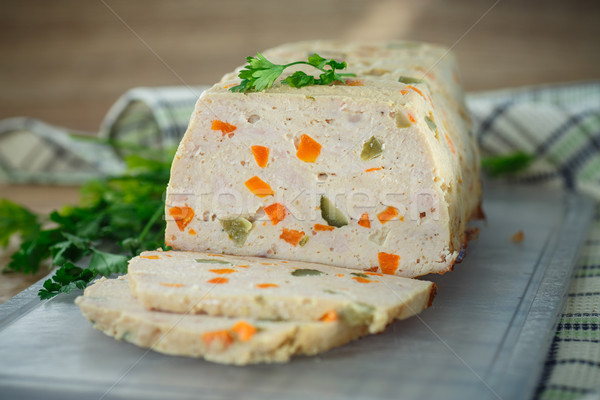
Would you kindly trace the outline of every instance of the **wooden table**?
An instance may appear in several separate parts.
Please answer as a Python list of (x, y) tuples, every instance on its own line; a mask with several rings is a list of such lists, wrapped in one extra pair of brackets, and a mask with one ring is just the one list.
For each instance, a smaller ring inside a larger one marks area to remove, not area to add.
[[(440, 0), (404, 1), (388, 0), (304, 0), (292, 3), (280, 0), (163, 1), (159, 0), (103, 0), (88, 2), (71, 0), (3, 0), (0, 16), (0, 118), (27, 115), (77, 130), (95, 132), (109, 107), (121, 94), (131, 87), (212, 83), (244, 61), (244, 57), (266, 48), (288, 41), (323, 38), (362, 40), (407, 39), (437, 42), (452, 47), (461, 63), (466, 89), (470, 91), (555, 82), (600, 79), (600, 3), (592, 1), (574, 1), (456, 0), (451, 2)], [(73, 188), (0, 185), (0, 195), (27, 205), (39, 212), (46, 212), (77, 201), (77, 190)], [(36, 279), (17, 275), (0, 275), (0, 302), (4, 301)]]

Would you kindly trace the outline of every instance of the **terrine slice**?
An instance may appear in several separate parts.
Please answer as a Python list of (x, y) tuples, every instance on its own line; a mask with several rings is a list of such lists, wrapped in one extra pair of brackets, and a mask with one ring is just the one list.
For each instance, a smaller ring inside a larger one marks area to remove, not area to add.
[(84, 295), (77, 298), (76, 302), (85, 317), (92, 322), (94, 327), (109, 336), (166, 354), (194, 357), (200, 357), (213, 362), (242, 365), (253, 363), (287, 362), (292, 355), (313, 355), (343, 344), (366, 334), (368, 330), (365, 325), (349, 326), (340, 321), (320, 322), (274, 322), (249, 319), (218, 317), (203, 315), (186, 315), (146, 310), (131, 294), (126, 276), (115, 279), (103, 278), (86, 288)]
[(320, 264), (250, 257), (225, 256), (194, 252), (172, 251), (152, 251), (143, 253), (129, 262), (128, 271), (132, 292), (145, 308), (182, 313), (204, 313), (217, 316), (258, 318), (256, 319), (310, 321), (339, 320), (349, 325), (368, 325), (370, 334), (380, 332), (393, 320), (407, 318), (421, 312), (431, 304), (435, 291), (435, 285), (431, 282), (388, 275), (366, 271), (356, 271)]

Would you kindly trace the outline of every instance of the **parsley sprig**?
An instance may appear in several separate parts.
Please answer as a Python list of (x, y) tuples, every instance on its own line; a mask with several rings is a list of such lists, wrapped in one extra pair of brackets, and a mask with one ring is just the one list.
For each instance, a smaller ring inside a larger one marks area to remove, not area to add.
[[(44, 220), (25, 208), (6, 200), (0, 200), (0, 247), (6, 247), (9, 237), (15, 233), (20, 233), (22, 241), (20, 248), (12, 255), (7, 271), (35, 273), (46, 259), (51, 258), (53, 265), (59, 267), (51, 279), (46, 280), (38, 294), (41, 299), (48, 299), (60, 293), (68, 293), (75, 289), (82, 289), (97, 276), (108, 276), (114, 273), (125, 273), (127, 269), (127, 260), (145, 250), (164, 248), (164, 207), (163, 194), (168, 182), (172, 152), (164, 152), (159, 156), (154, 154), (145, 158), (137, 155), (131, 155), (126, 158), (128, 169), (123, 175), (89, 182), (82, 187), (82, 205), (66, 207), (59, 211), (54, 211)], [(85, 262), (83, 258), (89, 258), (88, 268), (83, 268), (74, 264), (80, 261)]]
[(482, 167), (490, 176), (494, 177), (510, 175), (520, 172), (528, 168), (530, 164), (534, 161), (535, 156), (524, 152), (515, 152), (509, 154), (497, 156), (486, 157), (482, 158), (481, 163)]
[(298, 88), (310, 85), (327, 85), (337, 82), (345, 83), (343, 76), (355, 76), (355, 74), (349, 73), (338, 73), (337, 70), (344, 70), (347, 66), (346, 62), (332, 59), (326, 59), (315, 53), (308, 57), (307, 61), (298, 61), (286, 64), (275, 64), (264, 57), (260, 52), (255, 58), (250, 56), (246, 58), (248, 64), (240, 72), (238, 76), (242, 79), (240, 84), (229, 89), (231, 92), (245, 92), (260, 91), (272, 87), (276, 80), (283, 72), (287, 68), (296, 65), (302, 64), (311, 66), (322, 72), (318, 77), (309, 75), (302, 71), (298, 71), (284, 79), (282, 83)]

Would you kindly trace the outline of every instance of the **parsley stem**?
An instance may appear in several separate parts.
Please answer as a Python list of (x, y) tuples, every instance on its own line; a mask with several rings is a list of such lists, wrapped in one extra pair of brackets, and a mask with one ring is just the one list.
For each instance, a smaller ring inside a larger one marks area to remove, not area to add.
[(150, 230), (153, 225), (155, 224), (158, 219), (164, 212), (164, 206), (162, 203), (161, 206), (156, 210), (152, 216), (148, 221), (144, 227), (138, 238), (138, 239), (141, 243)]

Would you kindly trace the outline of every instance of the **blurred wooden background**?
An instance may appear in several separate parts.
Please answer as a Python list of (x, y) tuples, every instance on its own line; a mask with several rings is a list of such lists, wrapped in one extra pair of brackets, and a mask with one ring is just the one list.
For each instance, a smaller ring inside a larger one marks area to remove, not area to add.
[(600, 78), (600, 3), (596, 1), (478, 0), (321, 0), (170, 0), (0, 0), (0, 118), (22, 115), (37, 117), (51, 123), (81, 130), (96, 131), (108, 108), (127, 89), (137, 86), (210, 84), (244, 61), (245, 56), (284, 42), (319, 38), (360, 39), (412, 39), (436, 42), (455, 47), (462, 69), (467, 90), (481, 90), (521, 85)]
[[(439, 0), (172, 0), (0, 0), (0, 119), (15, 116), (30, 116), (73, 129), (95, 132), (108, 109), (120, 95), (131, 87), (142, 86), (210, 84), (243, 62), (246, 56), (283, 42), (323, 38), (362, 40), (403, 39), (430, 41), (452, 46), (458, 57), (467, 91), (556, 82), (600, 79), (600, 1)], [(42, 186), (0, 186), (0, 196), (27, 205), (37, 212), (45, 213), (77, 200), (77, 189)], [(12, 274), (0, 276), (0, 303), (39, 278)], [(0, 256), (0, 267), (7, 261)]]

